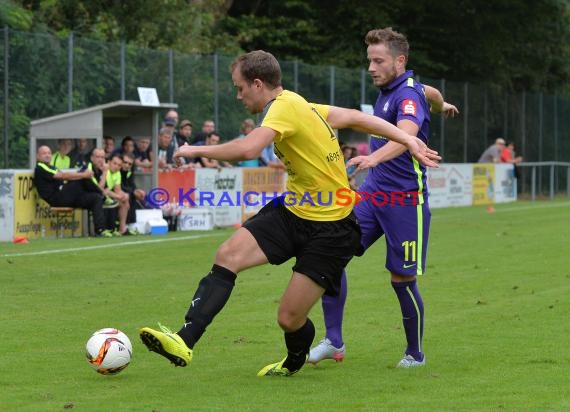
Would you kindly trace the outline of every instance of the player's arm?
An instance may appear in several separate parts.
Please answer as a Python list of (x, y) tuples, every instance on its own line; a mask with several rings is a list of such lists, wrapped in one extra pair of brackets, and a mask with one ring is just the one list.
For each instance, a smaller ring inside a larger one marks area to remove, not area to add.
[(175, 159), (182, 157), (188, 158), (199, 157), (205, 157), (220, 160), (233, 161), (254, 159), (258, 157), (264, 148), (272, 142), (276, 135), (276, 131), (270, 128), (261, 126), (256, 128), (245, 137), (237, 140), (233, 140), (223, 144), (196, 146), (184, 144), (174, 154)]
[(445, 101), (441, 93), (438, 89), (424, 84), (424, 89), (426, 97), (430, 106), (430, 111), (433, 113), (442, 113), (446, 118), (451, 116), (452, 117), (459, 113), (457, 107)]
[[(408, 149), (402, 144), (391, 141), (367, 156), (357, 156), (349, 160), (346, 167), (357, 166), (356, 171), (357, 172), (377, 166), (380, 163), (388, 161), (399, 156)], [(398, 128), (410, 135), (417, 135), (419, 128), (416, 123), (406, 119), (404, 119), (398, 122)]]
[(378, 117), (366, 114), (357, 110), (330, 106), (329, 113), (326, 120), (334, 129), (348, 128), (365, 133), (386, 137), (390, 140), (404, 145), (417, 160), (425, 166), (438, 167), (437, 163), (441, 158), (436, 151), (429, 149), (425, 143), (416, 137), (409, 134), (403, 130)]
[(88, 179), (92, 177), (94, 173), (90, 170), (86, 169), (86, 170), (78, 172), (66, 172), (59, 170), (53, 175), (54, 179), (60, 180), (71, 181), (75, 180)]

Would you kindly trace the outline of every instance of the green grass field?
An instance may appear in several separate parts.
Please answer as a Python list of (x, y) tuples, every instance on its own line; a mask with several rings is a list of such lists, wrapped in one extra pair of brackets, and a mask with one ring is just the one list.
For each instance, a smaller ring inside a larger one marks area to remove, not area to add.
[[(69, 409), (85, 411), (373, 411), (385, 410), (436, 411), (470, 410), (481, 411), (523, 411), (570, 410), (570, 257), (569, 250), (570, 202), (566, 199), (553, 202), (522, 202), (498, 206), (492, 215), (482, 207), (434, 209), (426, 275), (419, 280), (426, 307), (425, 347), (427, 366), (412, 370), (394, 369), (405, 347), (399, 309), (384, 266), (385, 245), (383, 240), (349, 265), (349, 293), (345, 318), (346, 359), (343, 363), (323, 362), (316, 366), (309, 365), (291, 378), (258, 378), (255, 373), (265, 365), (285, 356), (282, 334), (275, 321), (279, 298), (289, 278), (291, 262), (276, 268), (268, 265), (241, 273), (231, 299), (195, 348), (193, 364), (186, 368), (173, 368), (165, 359), (147, 351), (138, 338), (138, 328), (159, 322), (178, 330), (199, 279), (210, 269), (215, 249), (232, 231), (173, 233), (165, 236), (112, 239), (70, 239), (34, 241), (24, 246), (0, 242), (0, 411), (55, 411)], [(130, 336), (135, 351), (131, 365), (117, 376), (103, 376), (94, 372), (85, 359), (84, 346), (92, 331), (105, 327), (118, 327)], [(311, 316), (317, 328), (317, 342), (323, 335), (322, 311), (318, 304)]]

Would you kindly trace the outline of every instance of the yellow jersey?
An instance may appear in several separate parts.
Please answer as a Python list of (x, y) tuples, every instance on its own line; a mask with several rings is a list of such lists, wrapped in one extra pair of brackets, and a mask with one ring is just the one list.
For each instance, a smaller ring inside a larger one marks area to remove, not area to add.
[(278, 158), (285, 164), (288, 174), (284, 204), (293, 213), (301, 218), (316, 221), (336, 221), (344, 218), (352, 211), (355, 195), (349, 185), (343, 156), (336, 135), (326, 120), (331, 106), (308, 103), (303, 97), (291, 91), (285, 90), (273, 100), (267, 104), (263, 111), (260, 126), (273, 129), (277, 134), (274, 139), (275, 152)]

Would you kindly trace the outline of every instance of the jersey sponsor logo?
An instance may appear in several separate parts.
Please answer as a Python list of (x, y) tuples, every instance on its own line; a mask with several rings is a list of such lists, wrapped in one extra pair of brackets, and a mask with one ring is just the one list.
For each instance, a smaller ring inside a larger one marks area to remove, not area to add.
[(409, 115), (416, 116), (417, 110), (417, 106), (415, 101), (408, 99), (409, 100), (404, 100), (402, 103), (402, 110), (404, 114)]

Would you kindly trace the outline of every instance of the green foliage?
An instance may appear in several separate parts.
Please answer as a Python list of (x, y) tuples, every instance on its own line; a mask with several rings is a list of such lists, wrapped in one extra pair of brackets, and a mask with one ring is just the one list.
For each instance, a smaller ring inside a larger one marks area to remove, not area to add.
[[(518, 411), (569, 410), (568, 398), (570, 349), (562, 340), (568, 326), (570, 270), (560, 247), (570, 241), (569, 233), (559, 228), (570, 219), (568, 200), (553, 202), (521, 202), (497, 205), (495, 214), (488, 214), (483, 207), (433, 209), (427, 272), (419, 281), (426, 307), (425, 346), (427, 366), (413, 370), (394, 369), (405, 347), (400, 311), (384, 267), (385, 247), (382, 238), (363, 257), (353, 259), (349, 266), (349, 290), (343, 329), (348, 354), (343, 364), (325, 361), (316, 366), (308, 365), (291, 378), (259, 378), (254, 375), (262, 367), (284, 357), (283, 335), (276, 323), (276, 310), (291, 273), (291, 264), (252, 268), (239, 275), (231, 299), (195, 347), (194, 360), (187, 368), (175, 368), (164, 359), (147, 351), (138, 338), (138, 328), (161, 322), (175, 330), (181, 323), (198, 282), (210, 268), (216, 249), (234, 230), (207, 232), (179, 232), (157, 237), (143, 236), (129, 238), (38, 240), (26, 245), (2, 243), (0, 257), (3, 338), (0, 342), (2, 409), (22, 411), (54, 410), (121, 411), (379, 411)], [(131, 338), (134, 354), (131, 366), (116, 376), (97, 375), (85, 360), (84, 346), (92, 331), (108, 326), (120, 328)], [(311, 315), (319, 340), (324, 333), (321, 306), (316, 304)]]
[(14, 28), (20, 30), (29, 30), (32, 25), (32, 20), (33, 18), (32, 13), (22, 8), (17, 5), (11, 0), (0, 0), (0, 26), (6, 26)]

